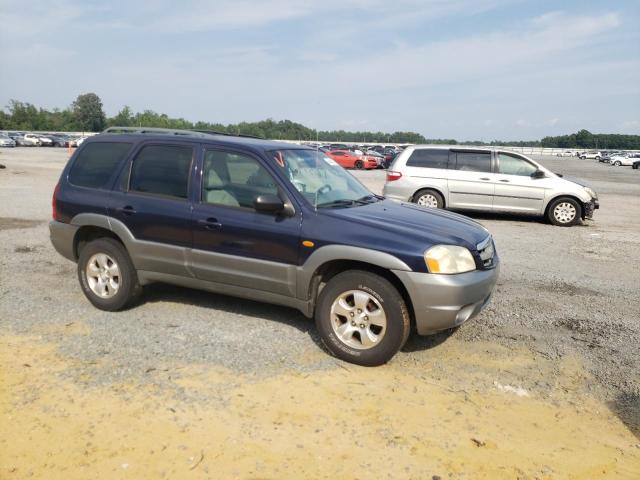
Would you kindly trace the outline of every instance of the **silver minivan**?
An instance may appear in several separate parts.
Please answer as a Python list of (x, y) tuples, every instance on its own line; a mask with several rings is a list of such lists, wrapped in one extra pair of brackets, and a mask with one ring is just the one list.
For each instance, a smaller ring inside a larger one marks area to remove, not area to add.
[(425, 207), (536, 215), (547, 217), (553, 225), (570, 226), (579, 223), (581, 219), (592, 218), (594, 210), (599, 208), (597, 194), (588, 186), (563, 178), (526, 156), (505, 150), (489, 148), (465, 148), (418, 145), (406, 148), (393, 162), (388, 171), (383, 193), (387, 198), (412, 202)]

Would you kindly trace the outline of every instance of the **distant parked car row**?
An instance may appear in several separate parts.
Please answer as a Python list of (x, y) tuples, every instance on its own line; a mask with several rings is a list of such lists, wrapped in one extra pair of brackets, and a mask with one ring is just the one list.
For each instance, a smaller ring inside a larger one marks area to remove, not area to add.
[(366, 169), (382, 168), (387, 169), (392, 162), (399, 153), (403, 151), (404, 147), (376, 145), (349, 145), (337, 143), (322, 145), (309, 145), (322, 151), (329, 157), (345, 168)]
[(15, 131), (4, 133), (0, 133), (0, 147), (33, 146), (68, 147), (76, 147), (82, 143), (86, 137), (85, 136), (64, 134), (46, 134)]
[[(583, 159), (594, 159), (601, 163), (606, 163), (613, 166), (633, 166), (640, 158), (640, 153), (636, 152), (614, 151), (599, 151), (597, 152), (583, 152), (580, 157)], [(636, 165), (634, 169), (638, 168)]]

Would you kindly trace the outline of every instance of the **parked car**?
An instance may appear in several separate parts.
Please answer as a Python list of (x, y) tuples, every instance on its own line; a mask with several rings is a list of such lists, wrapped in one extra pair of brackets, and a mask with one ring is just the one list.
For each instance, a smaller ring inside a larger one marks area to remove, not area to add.
[(624, 152), (618, 151), (612, 151), (610, 152), (602, 152), (602, 157), (598, 159), (599, 162), (604, 163), (610, 163), (610, 160), (612, 156), (614, 156), (622, 154)]
[(28, 133), (24, 135), (23, 140), (23, 144), (26, 146), (40, 146), (42, 143), (41, 139), (39, 135), (31, 134)]
[(544, 216), (554, 225), (569, 226), (577, 224), (581, 219), (592, 218), (595, 209), (599, 208), (598, 195), (589, 187), (555, 174), (526, 156), (503, 150), (487, 148), (458, 148), (423, 146), (412, 146), (398, 156), (388, 171), (383, 193), (389, 198), (413, 202), (425, 207), (525, 214)]
[(378, 167), (378, 163), (374, 157), (363, 155), (355, 155), (354, 153), (347, 150), (333, 150), (325, 153), (325, 155), (332, 159), (344, 168), (367, 169), (373, 169)]
[(13, 139), (6, 135), (0, 135), (0, 147), (15, 147), (16, 143)]
[(633, 169), (637, 169), (640, 168), (640, 160), (634, 159), (634, 163), (633, 161), (632, 166)]
[(616, 155), (611, 157), (609, 163), (614, 166), (632, 166), (634, 162), (634, 158), (630, 157), (632, 156), (628, 154), (619, 154), (621, 155)]
[(565, 151), (563, 152), (558, 152), (556, 155), (556, 156), (561, 157), (570, 157), (574, 156), (574, 152), (570, 151)]
[(592, 151), (588, 152), (584, 152), (580, 155), (579, 159), (594, 159), (598, 160), (604, 156), (600, 153), (602, 152), (595, 151)]
[(87, 299), (98, 309), (115, 312), (133, 304), (143, 285), (162, 282), (293, 307), (315, 321), (320, 336), (329, 351), (343, 360), (370, 366), (385, 363), (402, 347), (414, 327), (421, 336), (456, 326), (477, 315), (489, 301), (498, 277), (499, 261), (490, 232), (476, 222), (457, 214), (433, 211), (392, 201), (371, 193), (350, 174), (317, 150), (279, 142), (181, 131), (179, 135), (160, 130), (123, 134), (112, 133), (108, 130), (85, 141), (68, 162), (52, 195), (51, 243), (60, 254), (76, 263), (80, 285)]

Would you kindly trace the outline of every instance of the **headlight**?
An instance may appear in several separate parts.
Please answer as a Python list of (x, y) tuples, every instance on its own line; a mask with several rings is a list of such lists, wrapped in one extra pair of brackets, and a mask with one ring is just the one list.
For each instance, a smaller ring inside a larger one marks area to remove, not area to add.
[(466, 248), (458, 246), (446, 245), (438, 245), (431, 248), (425, 252), (424, 256), (427, 267), (430, 273), (449, 274), (461, 273), (475, 270), (476, 266), (474, 259), (470, 251)]
[(584, 187), (584, 189), (592, 198), (597, 199), (597, 193), (592, 189), (588, 187)]

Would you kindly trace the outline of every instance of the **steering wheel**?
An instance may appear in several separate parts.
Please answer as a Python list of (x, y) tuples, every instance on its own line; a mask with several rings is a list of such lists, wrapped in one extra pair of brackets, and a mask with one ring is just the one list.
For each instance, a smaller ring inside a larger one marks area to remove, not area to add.
[(326, 184), (322, 186), (317, 190), (317, 195), (321, 195), (327, 192), (332, 190), (332, 189), (331, 185), (327, 184)]

